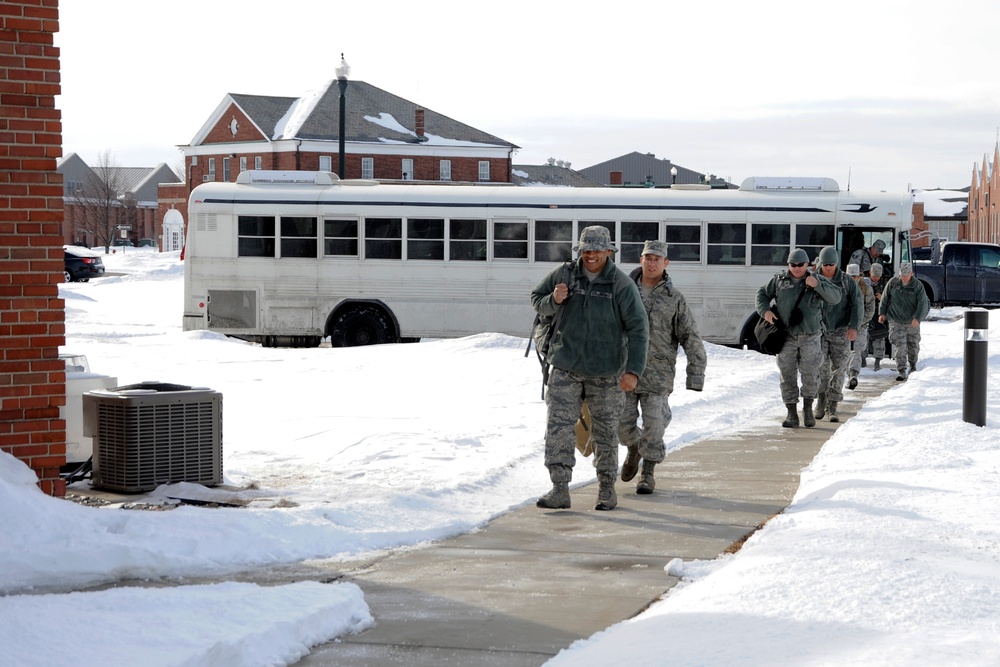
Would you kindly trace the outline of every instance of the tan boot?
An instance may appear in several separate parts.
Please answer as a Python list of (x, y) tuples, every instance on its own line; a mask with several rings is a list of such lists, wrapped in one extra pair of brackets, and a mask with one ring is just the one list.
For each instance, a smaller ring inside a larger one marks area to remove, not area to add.
[(597, 504), (595, 506), (595, 510), (608, 511), (614, 509), (617, 505), (617, 496), (615, 486), (615, 476), (609, 476), (599, 475), (599, 491)]
[(569, 509), (571, 505), (571, 500), (568, 488), (568, 482), (553, 482), (553, 488), (547, 494), (536, 501), (536, 506), (540, 508), (553, 509)]
[(637, 446), (629, 446), (627, 449), (628, 453), (626, 459), (623, 464), (621, 472), (621, 477), (622, 481), (627, 482), (631, 481), (638, 472), (640, 456)]
[(642, 472), (636, 490), (637, 494), (644, 495), (652, 494), (655, 488), (654, 470), (656, 463), (644, 460), (642, 466)]

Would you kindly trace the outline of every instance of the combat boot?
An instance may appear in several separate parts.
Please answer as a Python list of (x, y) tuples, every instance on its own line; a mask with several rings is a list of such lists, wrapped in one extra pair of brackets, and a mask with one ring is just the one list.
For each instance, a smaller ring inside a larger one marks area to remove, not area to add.
[(829, 421), (835, 423), (840, 421), (839, 417), (836, 412), (837, 408), (837, 401), (831, 401), (828, 405)]
[(799, 425), (799, 418), (797, 412), (797, 403), (788, 403), (786, 406), (788, 412), (786, 418), (782, 423), (782, 427), (789, 428), (797, 428)]
[(821, 419), (826, 415), (827, 395), (825, 392), (819, 392), (815, 410), (815, 419)]
[(811, 428), (816, 425), (816, 418), (813, 412), (813, 403), (812, 399), (804, 399), (803, 417), (804, 427)]
[(849, 381), (848, 385), (848, 389), (853, 390), (858, 386), (858, 380), (856, 376), (852, 376)]
[(571, 505), (571, 501), (568, 486), (568, 482), (553, 482), (553, 488), (547, 494), (536, 501), (536, 506), (540, 508), (553, 509), (569, 509)]
[(636, 490), (637, 494), (644, 495), (652, 494), (655, 488), (654, 470), (656, 463), (644, 460), (642, 466), (642, 470)]
[(627, 451), (628, 451), (626, 459), (623, 464), (621, 472), (621, 477), (622, 481), (627, 482), (631, 481), (638, 472), (640, 456), (637, 446), (628, 446)]
[(881, 360), (880, 358), (876, 358), (874, 364), (874, 368), (872, 369), (876, 372), (880, 370)]
[(612, 510), (617, 506), (617, 496), (615, 488), (615, 479), (614, 475), (608, 476), (598, 474), (599, 486), (598, 500), (595, 506), (595, 510), (607, 511)]

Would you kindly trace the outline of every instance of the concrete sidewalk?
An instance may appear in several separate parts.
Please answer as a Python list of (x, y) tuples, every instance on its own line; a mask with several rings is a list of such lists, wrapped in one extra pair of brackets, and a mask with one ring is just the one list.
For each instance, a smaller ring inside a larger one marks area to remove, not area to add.
[[(815, 428), (781, 429), (782, 409), (765, 432), (740, 433), (728, 438), (707, 440), (668, 454), (666, 461), (657, 468), (657, 492), (646, 497), (635, 494), (635, 482), (618, 482), (619, 505), (613, 512), (595, 512), (596, 483), (573, 491), (571, 510), (542, 510), (530, 505), (505, 514), (478, 531), (423, 548), (397, 552), (380, 560), (352, 564), (342, 570), (340, 580), (356, 583), (363, 591), (377, 625), (371, 630), (316, 647), (299, 667), (405, 665), (412, 667), (449, 665), (526, 667), (540, 665), (573, 642), (636, 615), (678, 582), (663, 571), (670, 559), (713, 559), (788, 505), (797, 488), (801, 469), (808, 465), (838, 425), (823, 419)], [(887, 370), (878, 375), (864, 374), (857, 391), (848, 391), (838, 410), (842, 423), (855, 414), (864, 402), (894, 384), (895, 371)]]

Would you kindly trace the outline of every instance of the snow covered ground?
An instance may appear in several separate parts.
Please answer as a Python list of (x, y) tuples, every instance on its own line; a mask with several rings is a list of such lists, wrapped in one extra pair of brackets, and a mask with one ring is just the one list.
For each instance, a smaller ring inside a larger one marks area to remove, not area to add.
[[(111, 277), (60, 287), (67, 304), (67, 352), (86, 355), (92, 372), (114, 376), (120, 385), (152, 380), (210, 388), (223, 393), (225, 489), (176, 484), (131, 499), (135, 502), (169, 503), (170, 496), (238, 504), (238, 508), (181, 507), (159, 512), (87, 507), (40, 494), (27, 467), (0, 452), (0, 641), (7, 664), (263, 665), (293, 663), (317, 643), (373, 624), (362, 590), (352, 584), (302, 583), (264, 588), (251, 584), (183, 585), (186, 579), (313, 559), (342, 559), (464, 533), (513, 508), (529, 504), (550, 486), (541, 458), (544, 414), (537, 361), (523, 358), (524, 340), (490, 333), (457, 340), (351, 349), (270, 350), (204, 332), (181, 332), (182, 265), (176, 254), (130, 248), (104, 258)], [(752, 537), (738, 554), (707, 562), (663, 563), (682, 583), (642, 615), (573, 645), (549, 662), (553, 665), (994, 665), (1000, 662), (1000, 532), (996, 494), (1000, 456), (994, 415), (1000, 402), (990, 393), (984, 429), (962, 422), (964, 324), (952, 308), (925, 324), (921, 370), (868, 404), (836, 433), (806, 470), (793, 505)], [(705, 392), (675, 391), (667, 448), (676, 449), (704, 436), (774, 423), (782, 413), (773, 359), (711, 344)], [(168, 578), (182, 586), (92, 588), (118, 580)], [(594, 480), (591, 466), (577, 466), (575, 484)]]

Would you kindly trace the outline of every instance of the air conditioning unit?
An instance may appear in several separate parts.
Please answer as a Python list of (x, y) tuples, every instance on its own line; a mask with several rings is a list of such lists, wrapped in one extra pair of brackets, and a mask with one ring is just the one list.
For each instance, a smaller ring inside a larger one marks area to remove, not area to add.
[(93, 462), (92, 485), (96, 488), (129, 493), (150, 491), (164, 483), (189, 482), (212, 486), (222, 483), (222, 394), (209, 389), (156, 382), (143, 383), (87, 392), (84, 396), (83, 433), (93, 439)]
[(215, 180), (214, 179), (214, 174), (205, 174), (207, 175), (203, 175), (203, 182), (207, 182)]

